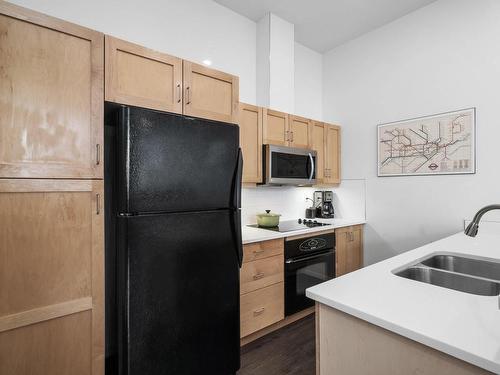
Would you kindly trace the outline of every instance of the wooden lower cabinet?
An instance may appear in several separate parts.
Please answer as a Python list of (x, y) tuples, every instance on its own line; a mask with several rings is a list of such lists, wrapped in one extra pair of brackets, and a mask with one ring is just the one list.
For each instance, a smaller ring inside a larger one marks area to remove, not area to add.
[(241, 295), (240, 303), (241, 337), (244, 337), (279, 321), (284, 319), (284, 283), (282, 282), (251, 292)]
[(335, 229), (336, 241), (336, 277), (341, 276), (347, 273), (357, 270), (363, 266), (363, 225), (358, 225), (354, 226), (351, 226)]
[(0, 181), (0, 278), (0, 374), (12, 375), (43, 374), (104, 374), (104, 290), (103, 181), (88, 180), (13, 180), (5, 179)]

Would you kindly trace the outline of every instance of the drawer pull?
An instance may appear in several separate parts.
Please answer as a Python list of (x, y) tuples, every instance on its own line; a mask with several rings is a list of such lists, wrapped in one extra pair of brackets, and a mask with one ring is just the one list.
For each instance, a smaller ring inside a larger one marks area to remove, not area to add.
[(260, 272), (256, 274), (253, 277), (254, 280), (258, 280), (263, 278), (265, 275), (264, 273)]
[(254, 316), (257, 316), (262, 314), (265, 310), (265, 309), (266, 308), (262, 307), (258, 309), (253, 311)]
[(257, 255), (258, 254), (264, 253), (265, 250), (261, 249), (257, 250), (253, 250), (253, 253)]

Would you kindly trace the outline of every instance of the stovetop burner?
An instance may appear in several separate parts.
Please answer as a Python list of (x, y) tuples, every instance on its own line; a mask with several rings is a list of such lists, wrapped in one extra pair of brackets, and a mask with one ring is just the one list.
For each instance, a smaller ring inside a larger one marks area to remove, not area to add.
[(300, 219), (296, 220), (280, 221), (279, 225), (275, 227), (261, 227), (256, 224), (247, 226), (257, 228), (281, 232), (288, 232), (323, 226), (328, 226), (332, 224), (318, 222), (317, 220), (307, 219)]

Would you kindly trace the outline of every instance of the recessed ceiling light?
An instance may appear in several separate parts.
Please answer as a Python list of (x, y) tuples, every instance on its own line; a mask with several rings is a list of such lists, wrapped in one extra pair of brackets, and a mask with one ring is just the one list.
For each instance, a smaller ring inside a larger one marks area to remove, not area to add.
[(202, 61), (203, 64), (209, 66), (212, 64), (212, 61), (208, 59), (206, 59)]

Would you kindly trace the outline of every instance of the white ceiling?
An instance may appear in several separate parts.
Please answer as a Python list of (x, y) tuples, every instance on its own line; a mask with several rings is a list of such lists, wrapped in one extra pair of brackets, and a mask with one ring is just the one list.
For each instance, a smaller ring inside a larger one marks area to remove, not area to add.
[(324, 52), (405, 15), (436, 0), (214, 0), (218, 3), (230, 9), (255, 21), (259, 21), (266, 13), (271, 12), (295, 25), (295, 40), (319, 52)]

